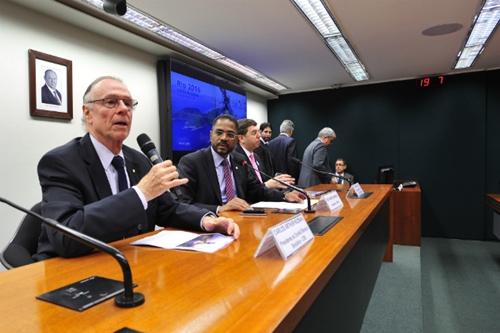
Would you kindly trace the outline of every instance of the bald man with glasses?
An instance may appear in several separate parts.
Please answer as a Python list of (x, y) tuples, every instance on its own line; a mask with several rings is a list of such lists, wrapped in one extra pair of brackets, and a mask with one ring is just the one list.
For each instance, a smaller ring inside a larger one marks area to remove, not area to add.
[[(38, 165), (38, 173), (43, 195), (42, 215), (57, 220), (59, 223), (105, 242), (111, 242), (154, 230), (155, 225), (168, 226), (199, 231), (222, 232), (238, 238), (239, 229), (232, 219), (218, 217), (205, 209), (178, 202), (169, 194), (168, 189), (187, 183), (188, 179), (179, 179), (177, 170), (169, 160), (153, 166), (143, 154), (123, 144), (130, 131), (134, 110), (138, 103), (132, 98), (128, 89), (121, 80), (110, 76), (105, 76), (97, 79), (88, 86), (83, 98), (83, 115), (87, 132), (85, 136), (74, 139), (66, 144), (54, 149), (43, 156)], [(34, 260), (42, 260), (54, 256), (73, 257), (90, 253), (92, 249), (68, 238), (57, 231), (43, 226)]]

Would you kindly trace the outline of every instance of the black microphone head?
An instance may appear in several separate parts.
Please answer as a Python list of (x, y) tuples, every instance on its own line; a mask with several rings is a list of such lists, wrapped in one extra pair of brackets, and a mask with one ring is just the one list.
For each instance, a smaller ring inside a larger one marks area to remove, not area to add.
[(156, 148), (154, 144), (148, 135), (144, 133), (141, 133), (137, 138), (137, 142), (139, 146), (143, 153), (147, 154), (149, 151)]

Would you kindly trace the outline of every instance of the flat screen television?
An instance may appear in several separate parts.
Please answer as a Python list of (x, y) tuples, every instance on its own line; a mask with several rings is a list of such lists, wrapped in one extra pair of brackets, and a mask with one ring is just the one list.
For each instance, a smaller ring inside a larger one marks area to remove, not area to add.
[(236, 85), (216, 75), (177, 61), (165, 61), (158, 73), (160, 92), (160, 116), (161, 152), (164, 158), (171, 158), (176, 162), (185, 154), (209, 146), (210, 142), (209, 134), (213, 119), (221, 114), (230, 114), (237, 119), (246, 118), (247, 112), (247, 101), (245, 92)]

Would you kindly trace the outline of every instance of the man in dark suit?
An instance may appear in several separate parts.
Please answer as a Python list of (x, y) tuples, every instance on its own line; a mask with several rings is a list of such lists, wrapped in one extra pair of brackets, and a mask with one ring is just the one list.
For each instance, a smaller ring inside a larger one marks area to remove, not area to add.
[(233, 151), (237, 142), (238, 123), (233, 117), (227, 114), (223, 114), (214, 119), (210, 133), (211, 146), (183, 156), (179, 162), (178, 166), (181, 176), (188, 178), (189, 182), (181, 186), (182, 192), (182, 200), (210, 210), (217, 213), (230, 210), (243, 210), (249, 208), (249, 203), (261, 201), (280, 201), (284, 200), (298, 202), (303, 201), (297, 192), (289, 192), (285, 193), (267, 188), (255, 178), (254, 174), (242, 155)]
[[(353, 175), (350, 174), (344, 171), (347, 169), (347, 165), (346, 161), (342, 158), (337, 158), (336, 162), (335, 163), (335, 175), (339, 175), (344, 177), (348, 179), (351, 185), (353, 183), (354, 179)], [(337, 177), (333, 177), (332, 180), (333, 183), (342, 184), (344, 184), (345, 181), (342, 179)]]
[[(255, 177), (268, 188), (287, 189), (287, 187), (279, 182), (266, 176), (267, 175), (272, 176), (272, 173), (269, 173), (263, 168), (264, 164), (261, 159), (256, 153), (256, 149), (262, 145), (260, 138), (260, 132), (257, 127), (257, 123), (251, 119), (240, 119), (238, 122), (238, 138), (239, 144), (236, 145), (235, 151), (241, 154), (252, 168)], [(289, 184), (294, 184), (295, 179), (286, 174), (281, 174), (273, 178)]]
[(291, 175), (293, 178), (298, 179), (300, 169), (300, 165), (292, 159), (297, 158), (296, 145), (295, 139), (292, 137), (294, 130), (294, 123), (290, 120), (284, 120), (280, 126), (280, 134), (269, 142), (268, 146), (272, 156), (275, 170), (276, 173), (283, 173)]
[(47, 69), (44, 74), (45, 85), (41, 89), (41, 95), (42, 103), (57, 105), (62, 105), (62, 96), (60, 92), (56, 89), (57, 83), (57, 74), (53, 70)]
[(271, 154), (269, 150), (268, 143), (271, 139), (272, 135), (272, 128), (270, 123), (266, 122), (261, 123), (259, 131), (260, 133), (260, 145), (254, 151), (260, 159), (262, 161), (261, 166), (261, 171), (267, 174), (272, 176), (275, 174), (274, 167), (272, 160)]
[[(42, 214), (46, 217), (54, 219), (66, 226), (106, 242), (110, 242), (153, 230), (155, 225), (166, 226), (174, 226), (188, 229), (224, 232), (238, 238), (239, 228), (231, 219), (218, 218), (208, 211), (189, 205), (177, 203), (167, 191), (171, 188), (187, 183), (187, 179), (178, 179), (178, 174), (171, 161), (166, 161), (152, 167), (147, 158), (136, 150), (122, 145), (129, 133), (132, 120), (132, 112), (137, 103), (131, 96), (126, 86), (118, 79), (111, 77), (101, 77), (91, 83), (84, 95), (83, 115), (88, 133), (82, 138), (77, 138), (49, 152), (43, 156), (38, 165), (38, 172), (43, 195)], [(43, 226), (35, 259), (40, 260), (54, 256), (73, 257), (89, 253), (92, 249), (69, 238), (49, 227)]]
[[(331, 175), (325, 174), (326, 173), (332, 173), (332, 172), (329, 160), (327, 147), (335, 140), (336, 136), (335, 132), (329, 127), (325, 127), (319, 131), (317, 138), (310, 143), (304, 152), (298, 185), (304, 188), (323, 183), (331, 183), (332, 179)], [(314, 171), (313, 169), (319, 170), (325, 173)]]

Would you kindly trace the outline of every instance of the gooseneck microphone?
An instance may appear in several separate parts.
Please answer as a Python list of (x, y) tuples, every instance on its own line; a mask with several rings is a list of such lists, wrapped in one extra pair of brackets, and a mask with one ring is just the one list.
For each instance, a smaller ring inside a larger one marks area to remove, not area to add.
[(255, 170), (254, 168), (250, 166), (246, 160), (241, 160), (241, 165), (256, 172), (258, 172), (262, 175), (276, 181), (290, 189), (292, 189), (303, 194), (306, 198), (307, 204), (307, 209), (303, 212), (310, 213), (314, 213), (315, 211), (311, 206), (311, 202), (310, 197), (305, 190), (302, 189), (298, 187), (287, 183), (283, 181), (269, 175), (259, 170)]
[(335, 174), (335, 173), (325, 171), (317, 169), (312, 166), (302, 162), (300, 159), (293, 157), (292, 156), (292, 160), (318, 173), (328, 175), (334, 177), (336, 177), (348, 182), (350, 187), (352, 184), (352, 182), (347, 178), (343, 176)]
[(124, 292), (115, 297), (115, 304), (120, 307), (134, 307), (143, 304), (145, 300), (144, 294), (133, 292), (133, 283), (131, 270), (128, 262), (125, 256), (117, 249), (101, 241), (70, 228), (52, 219), (44, 217), (30, 210), (24, 208), (4, 198), (0, 197), (0, 201), (12, 207), (38, 219), (48, 226), (57, 230), (72, 239), (78, 242), (111, 255), (119, 264), (122, 270), (123, 276), (123, 280)]
[[(142, 152), (149, 158), (150, 162), (154, 165), (161, 163), (163, 160), (155, 145), (147, 134), (143, 133), (137, 137), (137, 142)], [(175, 187), (176, 188), (171, 188), (178, 200), (182, 197), (182, 192), (179, 188)]]

